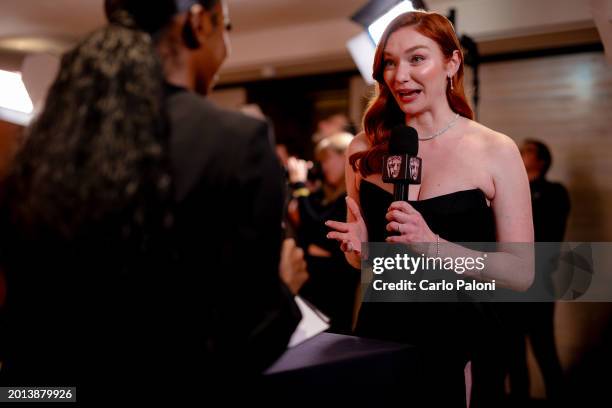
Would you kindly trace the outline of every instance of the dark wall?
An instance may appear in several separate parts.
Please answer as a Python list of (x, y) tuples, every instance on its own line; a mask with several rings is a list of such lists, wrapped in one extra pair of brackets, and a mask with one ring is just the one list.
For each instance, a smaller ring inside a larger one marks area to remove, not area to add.
[(343, 113), (348, 115), (349, 103), (349, 82), (351, 77), (357, 74), (355, 71), (337, 73), (321, 75), (268, 80), (223, 86), (218, 88), (241, 86), (247, 90), (247, 102), (259, 105), (264, 113), (273, 123), (277, 143), (286, 144), (290, 153), (306, 158), (312, 158), (312, 145), (311, 138), (316, 129), (318, 121), (336, 113)]

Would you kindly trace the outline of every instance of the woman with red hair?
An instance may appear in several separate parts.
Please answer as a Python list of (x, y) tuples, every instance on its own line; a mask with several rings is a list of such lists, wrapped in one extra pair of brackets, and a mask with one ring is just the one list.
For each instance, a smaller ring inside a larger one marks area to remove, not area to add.
[[(461, 48), (451, 23), (442, 15), (430, 12), (416, 11), (401, 15), (391, 22), (380, 40), (375, 56), (373, 76), (377, 83), (377, 91), (364, 116), (364, 132), (357, 136), (350, 145), (346, 170), (348, 222), (327, 221), (332, 230), (327, 237), (339, 241), (349, 263), (359, 269), (361, 243), (381, 241), (404, 244), (420, 252), (427, 248), (429, 256), (454, 257), (483, 255), (459, 243), (474, 242), (495, 242), (496, 252), (487, 253), (486, 269), (477, 276), (465, 272), (464, 277), (496, 282), (498, 287), (521, 291), (528, 289), (533, 279), (533, 252), (530, 245), (505, 245), (509, 243), (531, 243), (533, 238), (529, 184), (518, 148), (511, 139), (476, 122), (463, 88), (464, 63)], [(443, 399), (447, 407), (452, 400), (465, 405), (463, 369), (467, 361), (472, 361), (473, 385), (471, 406), (500, 406), (504, 397), (504, 361), (506, 336), (500, 321), (496, 305), (488, 303), (385, 303), (364, 302), (360, 309), (356, 329), (358, 335), (405, 342), (421, 347), (427, 368), (421, 377), (432, 387), (427, 394), (432, 399)], [(413, 127), (419, 134), (419, 155), (423, 161), (421, 184), (410, 188), (409, 201), (393, 201), (392, 185), (383, 183), (381, 174), (382, 156), (387, 153), (391, 128), (401, 124)]]

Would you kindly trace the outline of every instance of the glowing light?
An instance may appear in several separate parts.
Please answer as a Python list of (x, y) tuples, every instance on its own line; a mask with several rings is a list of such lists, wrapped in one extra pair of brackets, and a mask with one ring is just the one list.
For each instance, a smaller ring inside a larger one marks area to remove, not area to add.
[(21, 74), (2, 70), (0, 70), (0, 108), (9, 109), (18, 112), (29, 114), (33, 111), (33, 107), (32, 102), (21, 78)]
[(381, 37), (387, 27), (392, 20), (401, 14), (415, 10), (411, 1), (403, 1), (392, 8), (386, 13), (380, 17), (370, 25), (369, 24), (368, 31), (371, 37), (375, 44), (379, 44), (378, 43)]

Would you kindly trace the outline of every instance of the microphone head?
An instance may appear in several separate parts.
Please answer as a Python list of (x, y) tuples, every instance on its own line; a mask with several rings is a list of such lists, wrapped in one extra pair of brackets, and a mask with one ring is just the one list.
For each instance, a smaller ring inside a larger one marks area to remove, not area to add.
[(396, 155), (406, 154), (413, 157), (416, 157), (418, 153), (418, 132), (413, 128), (402, 124), (395, 127), (391, 130), (391, 134), (389, 140), (389, 154)]

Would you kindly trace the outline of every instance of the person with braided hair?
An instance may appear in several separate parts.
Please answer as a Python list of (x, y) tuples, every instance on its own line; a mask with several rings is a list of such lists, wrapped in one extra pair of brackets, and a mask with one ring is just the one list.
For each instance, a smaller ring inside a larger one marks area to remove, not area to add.
[(283, 180), (269, 140), (266, 123), (216, 107), (205, 98), (228, 51), (229, 18), (224, 0), (105, 0), (108, 24), (90, 34), (62, 58), (59, 74), (52, 85), (44, 109), (31, 127), (6, 182), (6, 194), (1, 210), (1, 260), (7, 275), (7, 301), (2, 324), (0, 385), (77, 386), (80, 401), (159, 398), (170, 395), (200, 398), (201, 390), (231, 381), (246, 383), (267, 368), (284, 350), (301, 316), (293, 298), (307, 277), (302, 251), (292, 242), (282, 242)]

